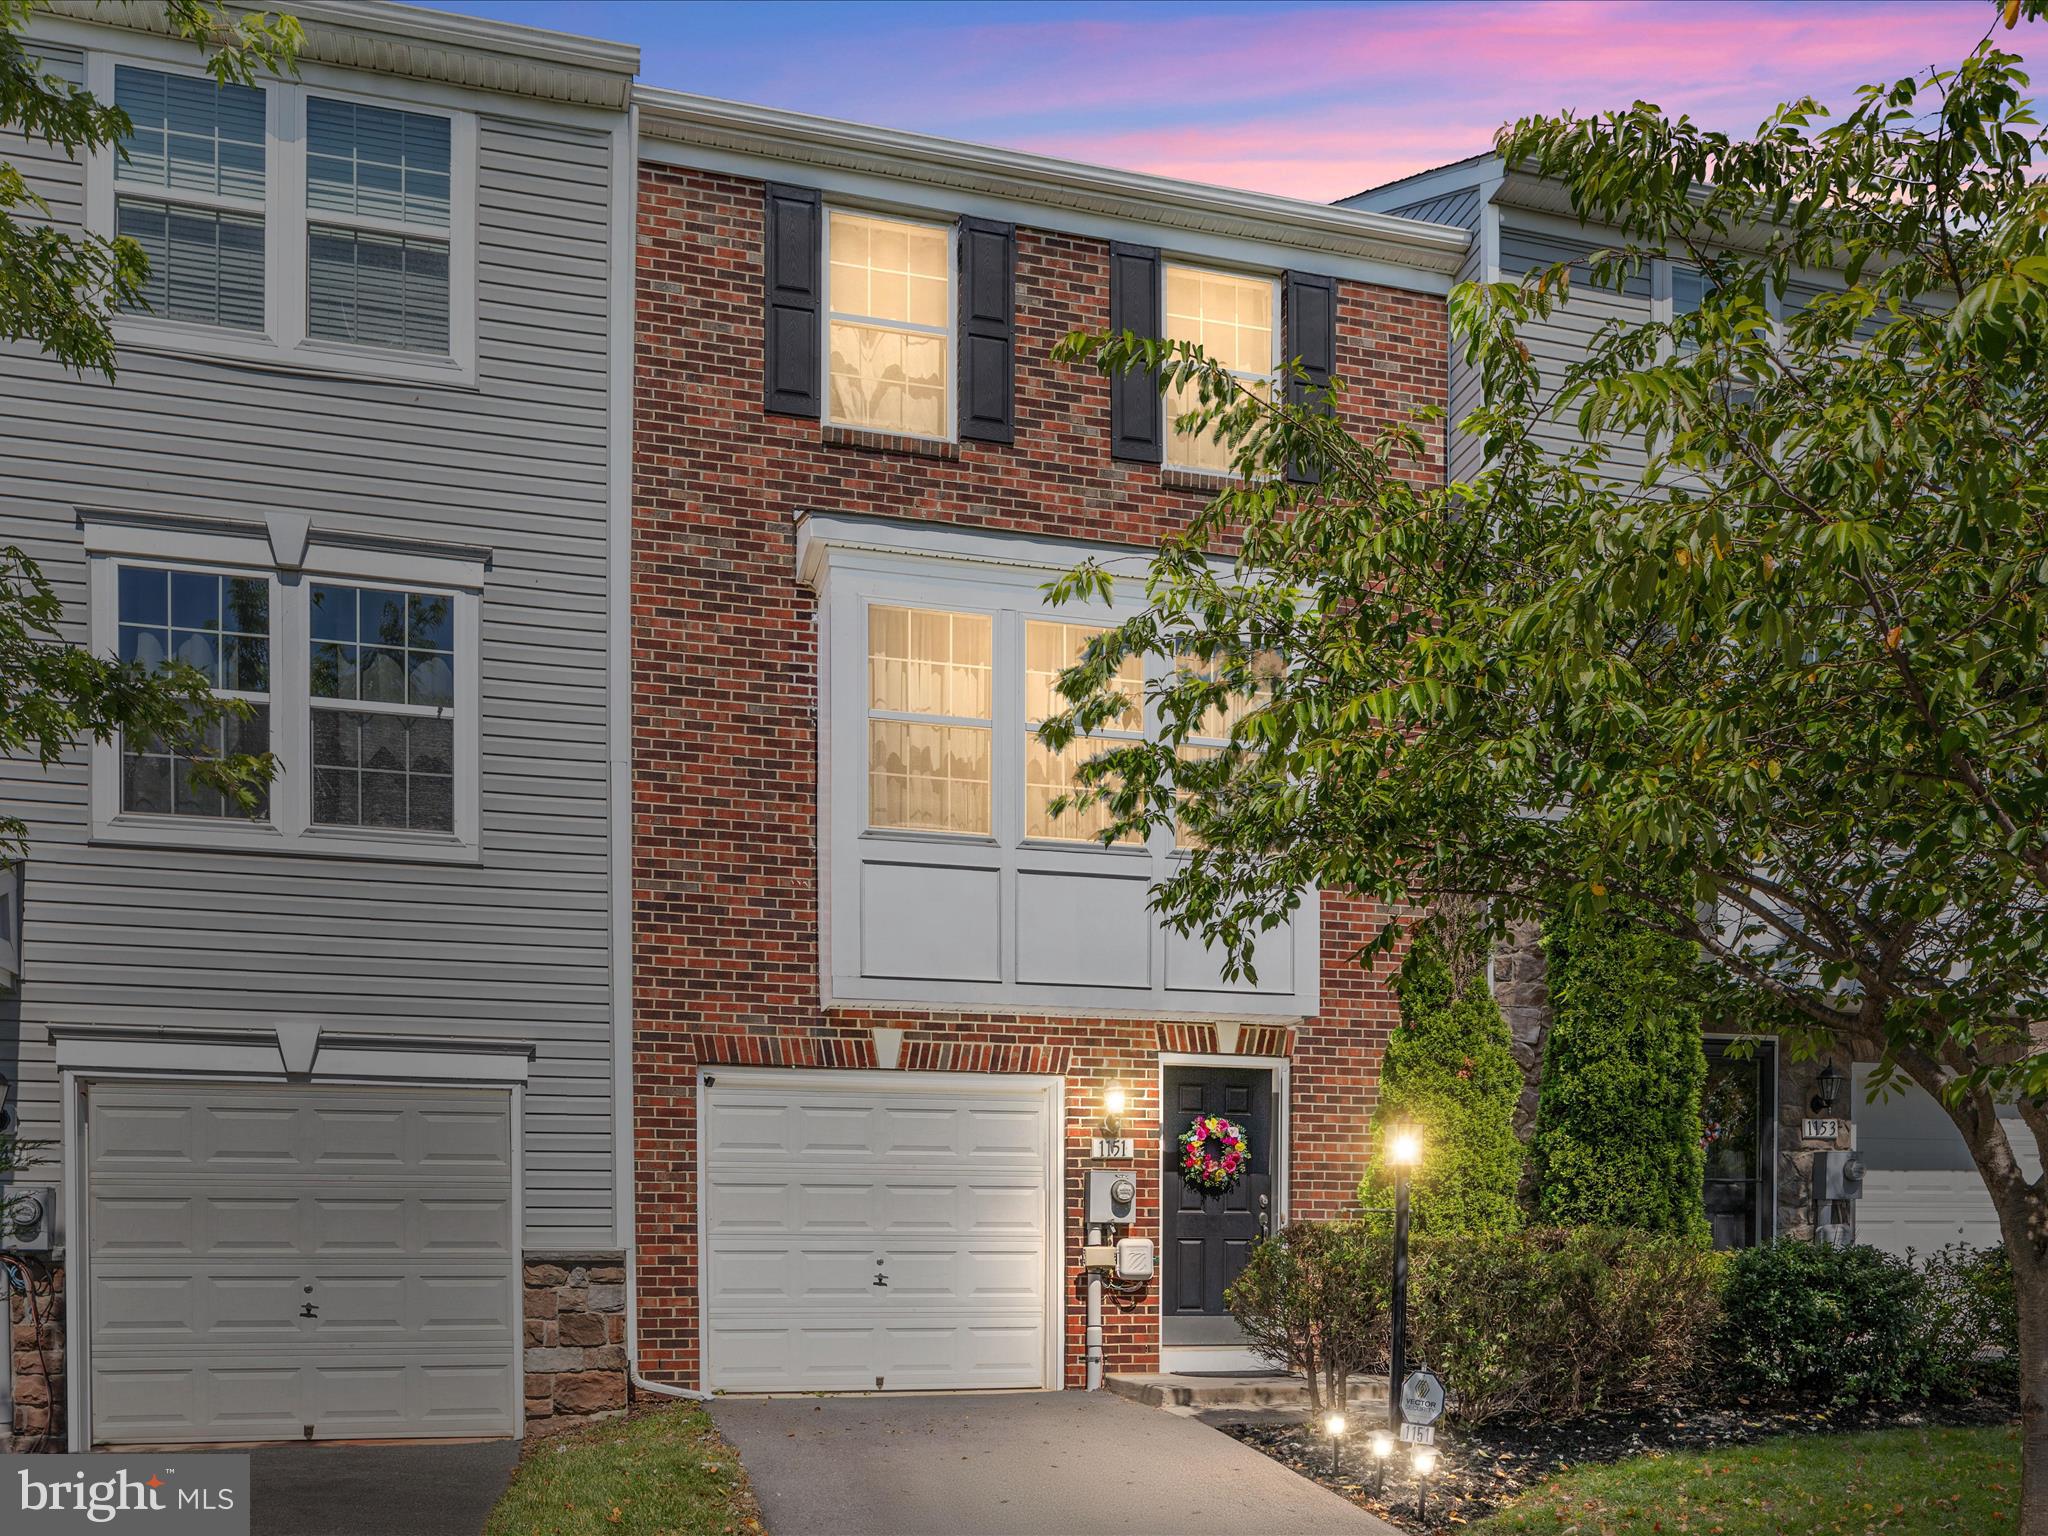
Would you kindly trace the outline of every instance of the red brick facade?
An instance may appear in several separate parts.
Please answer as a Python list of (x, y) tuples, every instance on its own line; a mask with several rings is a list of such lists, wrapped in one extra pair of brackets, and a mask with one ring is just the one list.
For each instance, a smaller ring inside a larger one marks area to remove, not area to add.
[[(1108, 323), (1106, 243), (1023, 226), (1017, 233), (1016, 443), (908, 447), (762, 411), (761, 183), (723, 175), (645, 166), (640, 181), (633, 582), (635, 1113), (641, 1369), (656, 1379), (698, 1383), (695, 1098), (699, 1064), (872, 1067), (874, 1025), (904, 1028), (903, 1069), (1063, 1073), (1067, 1087), (1067, 1382), (1078, 1383), (1081, 1367), (1080, 1199), (1089, 1140), (1107, 1084), (1127, 1087), (1141, 1168), (1157, 1163), (1156, 1063), (1161, 1050), (1215, 1049), (1213, 1025), (955, 1011), (821, 1008), (817, 918), (816, 649), (813, 602), (795, 575), (794, 514), (848, 512), (1134, 545), (1152, 545), (1202, 504), (1203, 490), (1110, 457), (1108, 391), (1098, 376), (1051, 361), (1051, 346), (1072, 329)], [(1329, 1217), (1351, 1206), (1363, 1162), (1378, 1059), (1394, 1014), (1383, 968), (1368, 976), (1350, 962), (1370, 916), (1357, 901), (1324, 897), (1322, 1014), (1293, 1027), (1243, 1026), (1238, 1052), (1292, 1056), (1290, 1204), (1294, 1217)], [(1442, 299), (1346, 281), (1339, 300), (1339, 372), (1359, 426), (1443, 401), (1447, 336)], [(1109, 1368), (1154, 1369), (1158, 1355), (1157, 1300), (1150, 1287), (1129, 1309), (1105, 1308)], [(1158, 1235), (1157, 1181), (1142, 1180), (1136, 1235)]]

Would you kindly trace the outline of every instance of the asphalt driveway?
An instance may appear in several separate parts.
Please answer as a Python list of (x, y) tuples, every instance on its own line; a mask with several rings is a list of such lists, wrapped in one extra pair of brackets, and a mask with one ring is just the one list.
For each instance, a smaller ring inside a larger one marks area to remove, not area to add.
[(251, 1536), (476, 1536), (507, 1483), (521, 1451), (519, 1440), (454, 1444), (315, 1445), (257, 1448), (251, 1454)]
[(1102, 1393), (1061, 1393), (803, 1398), (719, 1398), (710, 1407), (719, 1429), (740, 1452), (772, 1536), (1105, 1536), (1207, 1529), (1284, 1532), (1292, 1536), (1399, 1536), (1393, 1528), (1220, 1432), (1188, 1418)]

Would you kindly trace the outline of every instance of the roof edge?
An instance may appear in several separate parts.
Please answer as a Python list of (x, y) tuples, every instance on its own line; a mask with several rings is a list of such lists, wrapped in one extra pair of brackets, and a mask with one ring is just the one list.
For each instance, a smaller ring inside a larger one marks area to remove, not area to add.
[[(280, 7), (301, 21), (307, 38), (301, 57), (316, 62), (620, 112), (629, 107), (640, 58), (637, 46), (377, 0), (288, 0)], [(171, 32), (163, 7), (136, 0), (49, 0), (48, 13), (74, 21), (165, 35)]]
[(977, 191), (1056, 208), (1070, 209), (1356, 257), (1434, 273), (1455, 273), (1470, 242), (1467, 230), (1377, 213), (1103, 167), (1024, 152), (643, 86), (634, 91), (642, 138), (850, 170), (911, 183)]

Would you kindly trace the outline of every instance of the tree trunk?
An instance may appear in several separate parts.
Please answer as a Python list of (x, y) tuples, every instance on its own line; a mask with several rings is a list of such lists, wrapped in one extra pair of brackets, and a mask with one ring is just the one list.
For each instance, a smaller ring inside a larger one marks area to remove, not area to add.
[(2048, 1404), (2048, 1261), (2031, 1240), (2015, 1244), (2009, 1233), (2005, 1244), (2012, 1261), (2018, 1316), (2019, 1377), (2022, 1430), (2020, 1536), (2048, 1536), (2048, 1413), (2043, 1413)]

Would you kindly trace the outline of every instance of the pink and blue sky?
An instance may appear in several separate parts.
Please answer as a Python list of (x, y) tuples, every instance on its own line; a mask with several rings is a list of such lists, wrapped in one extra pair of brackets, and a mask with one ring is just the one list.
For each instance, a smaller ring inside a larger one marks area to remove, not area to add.
[[(710, 3), (706, 0), (438, 0), (447, 9), (638, 43), (650, 84), (1324, 202), (1486, 148), (1500, 123), (1531, 112), (1621, 107), (1640, 97), (1728, 131), (1747, 131), (1776, 103), (1807, 93), (1838, 106), (1860, 85), (1961, 58), (1996, 18), (1986, 0), (1386, 0), (1382, 3), (877, 3)], [(2013, 52), (2048, 56), (2048, 26), (2028, 24), (2000, 36)]]

